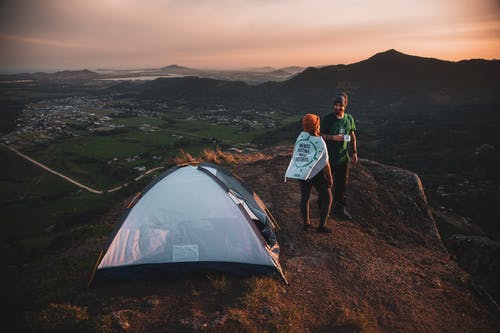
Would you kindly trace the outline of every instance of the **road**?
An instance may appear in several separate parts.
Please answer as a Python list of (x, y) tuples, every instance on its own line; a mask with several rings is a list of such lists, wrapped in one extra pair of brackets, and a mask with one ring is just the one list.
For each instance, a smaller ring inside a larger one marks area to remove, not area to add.
[[(122, 185), (106, 190), (98, 190), (85, 185), (61, 173), (56, 171), (45, 165), (37, 161), (22, 153), (18, 150), (0, 142), (0, 146), (13, 152), (19, 156), (43, 169), (83, 189), (95, 194), (111, 193), (123, 189), (131, 183), (126, 183)], [(134, 179), (134, 182), (140, 180), (145, 176), (153, 172), (165, 168), (163, 167), (157, 167), (149, 170)]]

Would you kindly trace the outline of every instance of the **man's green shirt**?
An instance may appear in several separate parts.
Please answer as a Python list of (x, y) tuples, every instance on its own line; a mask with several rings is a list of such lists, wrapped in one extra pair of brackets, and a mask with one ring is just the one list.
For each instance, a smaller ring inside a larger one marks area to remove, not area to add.
[[(340, 134), (344, 135), (349, 134), (356, 129), (354, 118), (349, 114), (345, 113), (343, 119), (338, 119), (334, 113), (330, 113), (322, 118), (320, 125), (322, 134), (332, 135), (336, 135)], [(338, 141), (326, 140), (330, 163), (334, 165), (344, 164), (348, 162), (350, 159), (348, 151), (348, 141)]]

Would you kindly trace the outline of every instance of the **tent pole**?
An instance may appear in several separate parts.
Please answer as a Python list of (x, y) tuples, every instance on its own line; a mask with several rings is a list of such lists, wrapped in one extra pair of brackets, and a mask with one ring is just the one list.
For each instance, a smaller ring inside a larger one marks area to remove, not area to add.
[(94, 276), (99, 264), (100, 264), (101, 260), (103, 256), (104, 252), (105, 251), (101, 250), (97, 261), (91, 274), (87, 285), (87, 288), (90, 288), (92, 284)]

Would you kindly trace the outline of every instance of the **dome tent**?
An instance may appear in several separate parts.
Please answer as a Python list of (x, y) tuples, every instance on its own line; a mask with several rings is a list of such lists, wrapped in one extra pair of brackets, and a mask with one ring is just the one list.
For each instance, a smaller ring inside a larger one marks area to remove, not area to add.
[(122, 280), (178, 277), (190, 272), (209, 271), (218, 271), (242, 275), (279, 273), (286, 281), (279, 263), (279, 246), (274, 233), (278, 226), (274, 218), (257, 195), (247, 189), (235, 175), (217, 165), (206, 163), (196, 165), (178, 165), (164, 172), (133, 199), (100, 255), (88, 284), (112, 280)]

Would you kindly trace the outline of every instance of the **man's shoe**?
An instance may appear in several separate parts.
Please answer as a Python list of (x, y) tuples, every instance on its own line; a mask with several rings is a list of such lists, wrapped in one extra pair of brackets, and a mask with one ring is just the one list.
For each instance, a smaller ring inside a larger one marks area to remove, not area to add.
[(333, 217), (335, 216), (338, 209), (337, 208), (334, 204), (333, 204), (330, 211), (330, 216)]
[(311, 223), (304, 223), (303, 226), (303, 230), (306, 231), (311, 227)]
[(345, 207), (341, 207), (337, 209), (335, 214), (336, 216), (345, 220), (352, 220), (352, 216), (346, 211)]
[(320, 226), (319, 228), (318, 226), (317, 232), (320, 233), (331, 233), (332, 231), (329, 227), (325, 226)]

